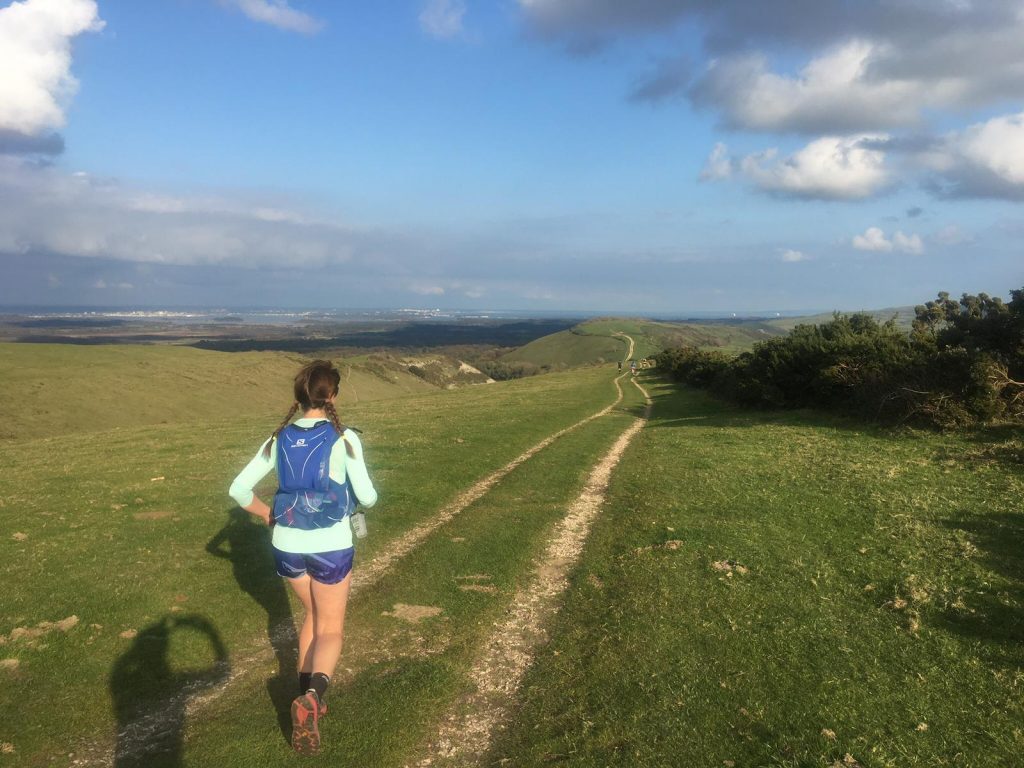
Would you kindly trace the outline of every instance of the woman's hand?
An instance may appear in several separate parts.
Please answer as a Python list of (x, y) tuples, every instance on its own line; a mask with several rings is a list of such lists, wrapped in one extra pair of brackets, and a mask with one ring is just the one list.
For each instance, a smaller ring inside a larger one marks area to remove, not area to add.
[(268, 526), (272, 524), (271, 510), (267, 504), (254, 495), (251, 503), (243, 508), (248, 512), (261, 519)]

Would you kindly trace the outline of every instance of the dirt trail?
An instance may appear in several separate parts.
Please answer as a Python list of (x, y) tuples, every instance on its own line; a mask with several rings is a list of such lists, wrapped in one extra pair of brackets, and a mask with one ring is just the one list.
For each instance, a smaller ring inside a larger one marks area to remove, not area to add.
[(617, 332), (612, 334), (614, 336), (620, 336), (626, 338), (628, 341), (628, 350), (624, 359), (624, 362), (632, 359), (634, 351), (635, 346), (633, 338), (624, 333)]
[(395, 541), (386, 552), (380, 554), (364, 566), (353, 573), (353, 593), (374, 584), (398, 560), (406, 555), (439, 527), (448, 522), (470, 505), (479, 499), (517, 467), (566, 434), (573, 431), (590, 422), (607, 414), (621, 402), (623, 395), (618, 376), (614, 381), (618, 396), (611, 405), (553, 434), (531, 447), (504, 466), (479, 481), (458, 496), (429, 520), (414, 528)]
[[(222, 669), (222, 675), (215, 686), (195, 686), (182, 691), (161, 708), (130, 724), (117, 736), (120, 755), (140, 754), (152, 739), (174, 725), (182, 706), (187, 706), (188, 719), (221, 698), (239, 681), (257, 670), (265, 670), (273, 657), (273, 648), (280, 644), (294, 641), (295, 628), (289, 621), (278, 626), (272, 631), (269, 643), (261, 639), (258, 647), (239, 658), (233, 659), (231, 667)], [(516, 468), (561, 437), (610, 412), (622, 401), (623, 393), (620, 382), (624, 374), (613, 379), (617, 394), (614, 402), (601, 410), (545, 438), (499, 469), (486, 476), (461, 493), (427, 521), (407, 532), (367, 564), (354, 570), (350, 595), (356, 595), (379, 581), (391, 568), (441, 526), (448, 522), (484, 495)], [(78, 745), (75, 764), (83, 766), (114, 764), (113, 746), (87, 743)]]
[(532, 578), (514, 597), (506, 619), (487, 640), (483, 653), (469, 673), (478, 690), (459, 703), (443, 720), (439, 733), (426, 750), (428, 755), (417, 764), (418, 768), (430, 766), (467, 766), (478, 765), (490, 746), (495, 730), (502, 727), (508, 716), (524, 674), (531, 664), (536, 647), (546, 639), (545, 626), (558, 607), (560, 597), (568, 585), (568, 574), (578, 559), (592, 524), (603, 504), (611, 473), (628, 445), (649, 418), (652, 402), (646, 390), (634, 378), (633, 383), (645, 397), (646, 405), (643, 417), (637, 419), (622, 433), (609, 451), (592, 470), (581, 494), (556, 529), (545, 551), (536, 564)]

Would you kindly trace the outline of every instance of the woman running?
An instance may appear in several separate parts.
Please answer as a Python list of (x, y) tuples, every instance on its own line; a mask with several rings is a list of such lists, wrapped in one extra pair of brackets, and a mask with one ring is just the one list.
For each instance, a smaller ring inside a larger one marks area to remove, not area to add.
[[(328, 361), (316, 360), (301, 368), (294, 382), (294, 402), (284, 420), (232, 484), (229, 493), (241, 507), (273, 527), (272, 546), (278, 574), (286, 579), (298, 596), (304, 609), (298, 652), (299, 696), (291, 703), (293, 749), (305, 755), (320, 751), (319, 718), (326, 713), (325, 695), (342, 649), (344, 621), (354, 554), (352, 532), (348, 517), (358, 504), (371, 508), (378, 498), (364, 463), (361, 444), (356, 432), (341, 424), (334, 406), (340, 383), (340, 372)], [(275, 467), (279, 484), (272, 508), (254, 494), (253, 488)], [(300, 408), (303, 417), (291, 422)]]

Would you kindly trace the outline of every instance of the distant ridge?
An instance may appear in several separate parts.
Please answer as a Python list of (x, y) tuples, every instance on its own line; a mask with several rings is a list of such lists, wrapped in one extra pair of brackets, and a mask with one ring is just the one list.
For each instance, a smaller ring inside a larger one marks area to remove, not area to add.
[[(880, 322), (886, 322), (895, 317), (897, 327), (903, 328), (910, 331), (915, 314), (914, 306), (902, 306), (871, 310), (843, 311), (837, 313), (842, 315), (861, 314), (868, 314)], [(769, 325), (788, 331), (801, 324), (820, 324), (832, 320), (836, 311), (805, 316), (778, 318), (767, 321)]]

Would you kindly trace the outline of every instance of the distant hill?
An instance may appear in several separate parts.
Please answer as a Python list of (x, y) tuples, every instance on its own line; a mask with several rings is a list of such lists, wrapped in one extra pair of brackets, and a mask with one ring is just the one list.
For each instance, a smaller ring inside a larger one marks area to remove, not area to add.
[[(293, 399), (291, 383), (295, 373), (310, 358), (283, 352), (217, 352), (172, 345), (91, 345), (0, 343), (0, 399), (12, 405), (0, 427), (0, 440), (23, 434), (60, 436), (73, 433), (164, 423), (196, 423), (238, 415), (269, 418), (268, 424), (283, 417)], [(349, 404), (419, 394), (489, 381), (485, 375), (456, 359), (441, 355), (408, 358), (379, 353), (354, 357), (331, 356), (341, 373), (339, 413)]]
[(634, 357), (639, 359), (653, 355), (666, 348), (685, 345), (736, 352), (751, 348), (759, 340), (785, 334), (784, 330), (762, 322), (710, 323), (682, 323), (649, 321), (632, 318), (600, 318), (581, 323), (570, 329), (542, 337), (504, 355), (499, 360), (508, 363), (528, 363), (547, 368), (569, 367), (623, 359), (627, 351), (628, 341), (614, 333), (624, 333), (633, 338), (636, 345)]
[[(885, 322), (894, 317), (898, 327), (903, 328), (909, 331), (915, 315), (913, 305), (873, 310), (859, 310), (860, 313), (871, 315), (880, 322)], [(798, 325), (803, 324), (821, 324), (832, 320), (834, 313), (830, 312), (806, 316), (780, 318), (767, 321), (767, 324), (788, 332)], [(839, 314), (854, 314), (854, 312), (842, 312)]]

